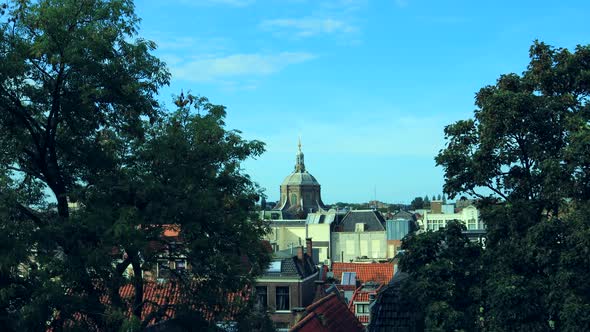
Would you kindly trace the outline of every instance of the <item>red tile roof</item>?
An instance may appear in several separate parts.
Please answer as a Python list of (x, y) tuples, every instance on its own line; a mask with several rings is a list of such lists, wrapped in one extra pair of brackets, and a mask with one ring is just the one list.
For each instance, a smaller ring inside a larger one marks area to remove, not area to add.
[(392, 279), (394, 272), (394, 265), (390, 263), (347, 263), (335, 262), (331, 265), (335, 280), (341, 280), (343, 272), (356, 272), (356, 278), (360, 283), (375, 282), (381, 284), (381, 285), (386, 284)]
[(290, 331), (307, 332), (361, 332), (365, 329), (355, 316), (348, 310), (346, 304), (337, 294), (333, 293), (315, 302), (306, 308), (306, 315), (296, 324), (292, 327)]
[(357, 289), (353, 295), (349, 304), (349, 310), (358, 318), (361, 323), (365, 324), (369, 324), (369, 315), (360, 315), (360, 316), (356, 314), (356, 308), (355, 304), (360, 303), (366, 304), (370, 302), (370, 295), (375, 293), (375, 296), (382, 286), (381, 284), (378, 288), (372, 287), (361, 286)]
[[(150, 314), (155, 313), (160, 309), (162, 315), (158, 315), (159, 320), (153, 319), (149, 321), (148, 325), (152, 325), (160, 321), (164, 321), (175, 317), (175, 312), (174, 307), (182, 302), (181, 298), (182, 290), (178, 284), (170, 282), (163, 283), (145, 282), (143, 298), (144, 302), (141, 315), (142, 320), (146, 319)], [(227, 305), (230, 310), (223, 310), (229, 315), (224, 318), (231, 321), (239, 312), (242, 307), (241, 304), (248, 300), (250, 291), (245, 290), (241, 292), (227, 294)], [(128, 307), (131, 308), (133, 299), (135, 295), (135, 288), (132, 284), (128, 284), (121, 287), (119, 292), (122, 300), (128, 303)], [(210, 321), (214, 319), (214, 313), (217, 308), (202, 308), (200, 309), (204, 314), (204, 318)], [(83, 314), (74, 312), (73, 319), (79, 321), (85, 321), (89, 324), (94, 324)], [(105, 304), (109, 304), (111, 299), (107, 296), (103, 296), (100, 301)], [(48, 328), (47, 332), (53, 331), (53, 328)], [(132, 316), (131, 309), (127, 315)]]

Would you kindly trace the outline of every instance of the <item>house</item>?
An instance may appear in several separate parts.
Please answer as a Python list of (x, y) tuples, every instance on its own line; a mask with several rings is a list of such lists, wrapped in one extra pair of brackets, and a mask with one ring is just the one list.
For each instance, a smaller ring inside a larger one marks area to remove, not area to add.
[(297, 247), (297, 255), (284, 258), (276, 258), (271, 262), (270, 266), (264, 274), (257, 279), (255, 291), (257, 306), (264, 308), (269, 312), (271, 318), (278, 330), (285, 330), (291, 327), (295, 322), (297, 313), (312, 303), (316, 292), (316, 285), (315, 281), (319, 279), (320, 275), (320, 271), (311, 257), (308, 253), (313, 252), (312, 239), (306, 239), (306, 253), (302, 246)]
[(333, 227), (333, 231), (331, 235), (332, 252), (331, 256), (333, 262), (344, 262), (363, 261), (384, 260), (388, 258), (385, 222), (384, 218), (378, 211), (370, 210), (354, 210), (348, 212), (340, 222)]
[(416, 218), (415, 214), (410, 213), (405, 211), (401, 211), (391, 216), (390, 219), (386, 221), (387, 243), (388, 253), (388, 257), (395, 257), (401, 248), (402, 240), (406, 235), (417, 230), (418, 226), (417, 225)]
[(364, 326), (368, 325), (370, 318), (370, 305), (375, 301), (376, 295), (379, 290), (383, 285), (375, 283), (370, 282), (360, 286), (354, 293), (349, 303), (349, 309), (357, 318)]
[(386, 263), (350, 263), (334, 262), (332, 265), (332, 270), (334, 278), (340, 283), (342, 284), (343, 280), (346, 276), (346, 273), (354, 273), (357, 283), (360, 284), (372, 282), (380, 285), (387, 284), (393, 278), (394, 272), (394, 264), (388, 262)]
[(362, 325), (348, 309), (342, 298), (336, 293), (331, 293), (310, 305), (305, 309), (303, 317), (292, 327), (290, 331), (295, 332), (360, 332), (365, 330)]

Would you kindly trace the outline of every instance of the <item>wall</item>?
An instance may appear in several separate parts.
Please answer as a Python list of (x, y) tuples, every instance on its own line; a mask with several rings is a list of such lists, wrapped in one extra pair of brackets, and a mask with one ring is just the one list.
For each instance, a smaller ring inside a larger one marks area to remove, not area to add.
[(293, 225), (293, 221), (285, 225), (273, 224), (271, 227), (271, 233), (266, 236), (266, 238), (269, 242), (274, 243), (278, 246), (278, 250), (290, 249), (292, 243), (296, 248), (301, 242), (301, 245), (305, 246), (305, 241), (307, 237), (312, 238), (314, 253), (314, 263), (322, 263), (329, 258), (330, 236), (330, 224), (306, 224), (302, 223), (297, 225)]
[(383, 259), (388, 258), (386, 236), (386, 232), (383, 231), (379, 232), (332, 232), (332, 262), (350, 262), (350, 260), (357, 261), (357, 257), (367, 256), (370, 259)]
[[(257, 280), (256, 286), (267, 286), (267, 300), (268, 308), (272, 322), (286, 323), (290, 326), (294, 325), (295, 318), (295, 314), (292, 312), (293, 308), (304, 308), (311, 304), (315, 295), (316, 290), (315, 279), (317, 281), (319, 274), (317, 273), (307, 279), (298, 281), (285, 278), (285, 281), (279, 281), (280, 277), (277, 278), (263, 277)], [(276, 304), (276, 286), (283, 287), (289, 287), (290, 293), (289, 301), (290, 303), (290, 310), (283, 312), (275, 312)]]
[(474, 206), (470, 206), (462, 209), (460, 213), (448, 214), (442, 214), (428, 213), (424, 214), (422, 224), (422, 230), (431, 230), (435, 231), (446, 226), (449, 221), (456, 220), (463, 222), (466, 226), (468, 230), (476, 230), (485, 229), (485, 227), (479, 216), (478, 210)]

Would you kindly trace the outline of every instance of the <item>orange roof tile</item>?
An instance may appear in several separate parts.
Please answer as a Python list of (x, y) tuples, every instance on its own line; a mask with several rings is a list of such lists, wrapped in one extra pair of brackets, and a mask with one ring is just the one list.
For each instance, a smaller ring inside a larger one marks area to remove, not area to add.
[(360, 283), (375, 282), (381, 284), (387, 284), (392, 279), (394, 272), (394, 265), (390, 263), (347, 263), (335, 262), (331, 265), (335, 280), (340, 280), (343, 272), (356, 272), (356, 278)]
[(356, 308), (355, 304), (359, 303), (359, 302), (364, 304), (370, 302), (370, 294), (376, 294), (381, 289), (383, 285), (378, 286), (377, 288), (373, 287), (360, 286), (355, 292), (352, 297), (348, 307), (350, 311), (354, 314), (361, 323), (365, 324), (369, 323), (369, 315), (360, 315), (360, 316), (356, 314)]
[(307, 332), (356, 332), (365, 331), (362, 325), (358, 320), (347, 308), (342, 299), (337, 294), (333, 293), (313, 303), (306, 308), (306, 315), (296, 324), (292, 327), (290, 331)]

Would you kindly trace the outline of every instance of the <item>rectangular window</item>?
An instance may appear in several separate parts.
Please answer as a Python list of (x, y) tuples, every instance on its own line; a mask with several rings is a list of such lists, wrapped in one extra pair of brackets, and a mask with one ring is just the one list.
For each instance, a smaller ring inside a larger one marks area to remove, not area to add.
[(162, 279), (169, 278), (170, 276), (170, 271), (169, 262), (167, 261), (162, 260), (157, 262), (157, 278)]
[(356, 314), (359, 315), (367, 315), (370, 313), (369, 310), (369, 304), (356, 304)]
[(177, 271), (184, 271), (186, 268), (186, 261), (182, 260), (176, 260), (175, 263), (175, 267)]
[(361, 257), (366, 256), (368, 256), (368, 241), (366, 240), (361, 240), (360, 243), (360, 255)]
[(290, 310), (289, 293), (289, 287), (276, 287), (276, 310), (279, 311), (286, 311)]
[(372, 240), (371, 242), (371, 246), (372, 258), (381, 258), (380, 246), (381, 242), (380, 240)]
[(345, 251), (346, 255), (355, 255), (355, 241), (353, 240), (346, 240), (345, 243)]
[(255, 293), (256, 299), (256, 304), (258, 308), (262, 308), (263, 309), (267, 308), (267, 287), (265, 286), (257, 286), (256, 289)]

